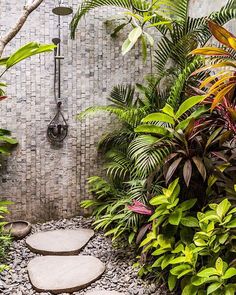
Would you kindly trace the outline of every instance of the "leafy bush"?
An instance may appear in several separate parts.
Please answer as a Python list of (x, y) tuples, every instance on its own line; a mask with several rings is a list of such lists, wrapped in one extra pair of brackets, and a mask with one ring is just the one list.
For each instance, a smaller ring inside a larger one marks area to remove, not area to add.
[(4, 260), (6, 256), (7, 250), (10, 244), (11, 240), (11, 239), (10, 235), (4, 232), (3, 227), (6, 223), (5, 221), (4, 223), (4, 218), (5, 214), (8, 214), (9, 212), (7, 207), (13, 203), (9, 201), (0, 201), (0, 217), (1, 221), (0, 222), (0, 272), (7, 268), (7, 265), (4, 264)]
[(192, 199), (184, 200), (180, 193), (179, 179), (175, 179), (166, 189), (164, 188), (162, 194), (154, 197), (150, 200), (150, 204), (153, 208), (153, 212), (148, 221), (152, 223), (151, 229), (144, 237), (140, 245), (142, 247), (143, 259), (142, 263), (138, 262), (136, 266), (141, 266), (139, 273), (142, 275), (150, 271), (155, 272), (161, 280), (168, 279), (168, 286), (171, 291), (176, 290), (176, 292), (181, 289), (183, 295), (196, 294), (234, 294), (236, 283), (234, 276), (236, 276), (236, 263), (232, 258), (236, 249), (235, 248), (236, 210), (226, 198), (218, 204), (210, 203), (206, 208), (201, 211), (196, 212), (196, 205), (197, 199)]

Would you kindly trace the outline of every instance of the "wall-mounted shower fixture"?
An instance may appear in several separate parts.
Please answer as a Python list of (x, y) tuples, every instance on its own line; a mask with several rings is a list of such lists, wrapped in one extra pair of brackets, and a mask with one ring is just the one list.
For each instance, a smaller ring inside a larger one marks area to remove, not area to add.
[(61, 16), (69, 15), (73, 12), (72, 8), (65, 4), (59, 0), (58, 7), (53, 8), (52, 12), (58, 16), (58, 37), (52, 39), (52, 41), (56, 46), (54, 53), (54, 97), (56, 105), (57, 111), (54, 117), (51, 121), (48, 126), (47, 133), (48, 139), (53, 143), (59, 143), (63, 141), (66, 137), (68, 133), (68, 125), (62, 112), (61, 105), (62, 107), (61, 88), (61, 60), (65, 59), (61, 54)]

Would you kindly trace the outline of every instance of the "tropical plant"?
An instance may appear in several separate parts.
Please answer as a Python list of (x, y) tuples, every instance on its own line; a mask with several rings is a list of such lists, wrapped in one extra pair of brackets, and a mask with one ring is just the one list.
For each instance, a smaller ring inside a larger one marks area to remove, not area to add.
[(236, 79), (235, 75), (236, 73), (236, 37), (227, 30), (218, 24), (208, 20), (210, 30), (215, 38), (221, 43), (221, 47), (208, 47), (196, 49), (191, 53), (193, 54), (202, 55), (210, 57), (210, 62), (211, 64), (201, 69), (197, 70), (197, 72), (219, 68), (228, 67), (227, 71), (225, 69), (213, 75), (211, 75), (205, 80), (201, 81), (200, 89), (207, 94), (208, 100), (205, 102), (211, 105), (211, 110), (213, 114), (218, 114), (219, 119), (214, 123), (223, 125), (225, 129), (230, 131), (228, 136), (231, 132), (235, 138), (236, 134), (236, 95), (235, 97)]
[(0, 201), (0, 215), (1, 213), (0, 220), (1, 218), (0, 227), (0, 273), (4, 270), (8, 268), (6, 264), (3, 262), (5, 262), (4, 260), (6, 256), (8, 247), (9, 247), (11, 240), (11, 239), (10, 235), (5, 232), (4, 231), (3, 226), (7, 223), (2, 220), (4, 220), (4, 216), (9, 213), (8, 209), (8, 205), (10, 205), (13, 203), (9, 201)]
[(140, 269), (140, 274), (142, 275), (149, 271), (154, 271), (160, 280), (168, 279), (168, 284), (170, 291), (180, 291), (182, 295), (197, 294), (234, 294), (235, 288), (235, 277), (236, 273), (235, 262), (230, 255), (234, 253), (235, 239), (234, 233), (236, 225), (236, 210), (226, 198), (218, 204), (209, 204), (209, 210), (204, 210), (200, 212), (196, 212), (196, 199), (190, 199), (183, 202), (180, 193), (180, 186), (177, 178), (164, 190), (162, 194), (154, 197), (150, 200), (150, 204), (154, 207), (153, 212), (149, 220), (153, 224), (144, 236), (140, 245), (142, 248), (142, 260), (136, 264)]
[[(116, 117), (120, 124), (117, 129), (103, 136), (99, 144), (104, 161), (104, 177), (94, 176), (89, 178), (89, 184), (93, 199), (82, 201), (82, 207), (86, 208), (93, 207), (94, 225), (96, 229), (104, 229), (106, 235), (111, 235), (113, 240), (121, 239), (140, 246), (139, 275), (150, 275), (160, 280), (168, 281), (169, 289), (177, 294), (226, 294), (231, 295), (235, 287), (236, 262), (230, 260), (235, 251), (236, 210), (234, 208), (236, 192), (235, 181), (235, 143), (231, 123), (232, 104), (235, 100), (223, 100), (213, 110), (211, 106), (213, 98), (208, 95), (206, 86), (215, 82), (212, 78), (209, 66), (199, 70), (205, 63), (204, 58), (191, 56), (190, 52), (208, 41), (213, 32), (206, 17), (193, 19), (188, 16), (189, 1), (166, 1), (148, 3), (142, 1), (84, 0), (80, 6), (72, 22), (72, 35), (75, 36), (75, 30), (82, 16), (95, 7), (106, 5), (112, 5), (125, 8), (129, 19), (115, 28), (114, 35), (127, 24), (133, 28), (123, 46), (123, 53), (128, 52), (139, 39), (142, 43), (144, 53), (147, 40), (153, 42), (147, 30), (150, 25), (162, 33), (162, 38), (157, 45), (155, 56), (157, 75), (149, 75), (144, 84), (140, 84), (114, 87), (108, 99), (111, 105), (88, 108), (79, 115), (81, 119), (87, 115), (99, 111), (105, 111)], [(236, 1), (230, 1), (218, 12), (207, 17), (221, 25), (236, 16)], [(214, 273), (208, 279), (204, 277), (209, 269)], [(207, 81), (203, 88), (199, 89), (199, 81)], [(234, 37), (230, 34), (231, 42)]]

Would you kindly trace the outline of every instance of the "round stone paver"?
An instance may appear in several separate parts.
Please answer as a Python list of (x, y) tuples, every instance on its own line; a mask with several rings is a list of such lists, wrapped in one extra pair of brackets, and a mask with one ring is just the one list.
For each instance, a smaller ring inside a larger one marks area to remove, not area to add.
[(114, 291), (101, 290), (97, 290), (95, 291), (90, 291), (85, 294), (86, 295), (124, 295), (124, 293), (122, 293)]
[(81, 248), (83, 248), (87, 243), (94, 235), (94, 231), (90, 229), (77, 229), (75, 230), (59, 230), (43, 232), (40, 232), (32, 235), (26, 239), (26, 243), (28, 247), (31, 251), (39, 254), (48, 255), (75, 255), (79, 253)]
[(105, 270), (105, 266), (99, 259), (92, 256), (82, 256), (51, 256), (37, 257), (30, 261), (28, 265), (28, 272), (31, 283), (37, 292), (52, 292), (53, 294), (66, 293), (70, 293), (75, 292), (89, 285), (93, 282), (100, 278)]

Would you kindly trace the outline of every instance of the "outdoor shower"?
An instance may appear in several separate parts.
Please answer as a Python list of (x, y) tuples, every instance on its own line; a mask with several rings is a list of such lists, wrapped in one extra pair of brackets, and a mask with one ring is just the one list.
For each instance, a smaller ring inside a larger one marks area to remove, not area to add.
[(66, 16), (72, 14), (73, 11), (71, 7), (59, 0), (58, 6), (52, 9), (53, 13), (58, 16), (58, 37), (52, 39), (52, 41), (56, 46), (54, 53), (54, 97), (56, 105), (57, 110), (55, 115), (49, 124), (47, 130), (47, 136), (51, 143), (61, 143), (66, 137), (68, 133), (68, 125), (66, 120), (62, 112), (62, 102), (63, 102), (61, 94), (61, 62), (65, 57), (61, 53), (61, 17)]

